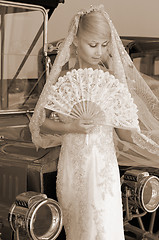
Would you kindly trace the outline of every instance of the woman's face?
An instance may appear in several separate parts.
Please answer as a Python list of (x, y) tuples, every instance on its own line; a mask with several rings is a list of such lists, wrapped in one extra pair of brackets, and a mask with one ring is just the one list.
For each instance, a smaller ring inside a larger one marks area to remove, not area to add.
[(98, 37), (97, 35), (91, 34), (86, 34), (88, 35), (84, 35), (77, 37), (77, 52), (79, 60), (80, 67), (83, 68), (93, 67), (96, 68), (100, 62), (102, 58), (103, 55), (107, 54), (107, 46), (109, 42), (109, 37)]

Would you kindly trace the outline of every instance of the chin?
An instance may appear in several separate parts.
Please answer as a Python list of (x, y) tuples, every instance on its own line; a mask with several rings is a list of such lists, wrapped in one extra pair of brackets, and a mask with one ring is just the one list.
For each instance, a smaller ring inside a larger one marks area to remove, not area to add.
[(98, 65), (100, 63), (100, 59), (94, 59), (92, 63), (92, 65)]

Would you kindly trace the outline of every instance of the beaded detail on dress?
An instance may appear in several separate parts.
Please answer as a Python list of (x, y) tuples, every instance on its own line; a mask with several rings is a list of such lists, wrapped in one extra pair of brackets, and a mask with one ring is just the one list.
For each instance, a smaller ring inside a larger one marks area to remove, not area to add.
[[(64, 224), (67, 240), (75, 240), (73, 239), (82, 240), (105, 240), (109, 239), (114, 240), (118, 239), (122, 240), (124, 239), (123, 226), (121, 197), (119, 172), (113, 140), (113, 128), (109, 126), (98, 126), (89, 134), (69, 134), (64, 135), (58, 167), (57, 186), (57, 195), (64, 214)], [(115, 219), (117, 219), (116, 227), (116, 233), (112, 234), (113, 230), (109, 230), (114, 223)], [(111, 203), (113, 207), (110, 212), (111, 207)], [(112, 214), (114, 219), (110, 218)]]

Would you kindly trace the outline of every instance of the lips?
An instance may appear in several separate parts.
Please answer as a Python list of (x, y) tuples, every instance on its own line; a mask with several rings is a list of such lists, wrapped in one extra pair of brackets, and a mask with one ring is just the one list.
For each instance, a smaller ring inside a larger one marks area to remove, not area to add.
[(99, 61), (100, 60), (100, 56), (99, 58), (93, 58), (95, 57), (91, 58), (96, 61)]

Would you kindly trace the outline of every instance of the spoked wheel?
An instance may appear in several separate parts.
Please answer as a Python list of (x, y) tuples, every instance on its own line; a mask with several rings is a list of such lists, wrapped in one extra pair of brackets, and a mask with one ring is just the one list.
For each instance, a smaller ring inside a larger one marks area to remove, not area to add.
[(152, 213), (147, 213), (145, 216), (141, 217), (140, 216), (126, 223), (125, 224), (125, 239), (128, 240), (136, 240), (134, 239), (141, 240), (159, 240), (159, 209), (158, 209)]

